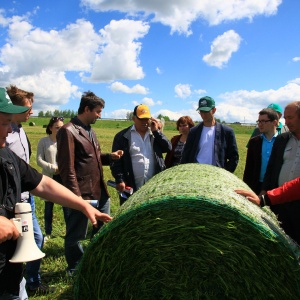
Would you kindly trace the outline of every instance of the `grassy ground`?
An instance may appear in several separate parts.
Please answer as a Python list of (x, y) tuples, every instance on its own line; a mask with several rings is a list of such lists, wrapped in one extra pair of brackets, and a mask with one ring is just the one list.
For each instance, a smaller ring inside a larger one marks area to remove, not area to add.
[[(46, 254), (42, 261), (41, 271), (43, 281), (51, 286), (55, 286), (56, 290), (53, 294), (46, 296), (38, 296), (30, 297), (30, 299), (58, 299), (62, 300), (69, 299), (73, 299), (72, 280), (67, 277), (65, 272), (66, 264), (64, 253), (64, 242), (65, 226), (61, 207), (55, 204), (54, 210), (52, 238), (46, 243), (43, 250)], [(110, 152), (114, 135), (122, 129), (133, 124), (129, 121), (116, 121), (100, 120), (93, 126), (101, 145), (102, 152)], [(32, 150), (31, 165), (41, 171), (36, 162), (36, 152), (38, 140), (46, 135), (43, 125), (47, 124), (48, 119), (37, 118), (33, 118), (29, 120), (34, 122), (35, 126), (24, 125), (24, 128), (27, 133), (32, 145)], [(235, 172), (236, 177), (242, 178), (245, 163), (246, 151), (246, 145), (254, 127), (248, 127), (237, 125), (232, 125), (236, 135), (240, 157), (240, 161)], [(36, 196), (36, 211), (42, 231), (44, 232), (44, 222), (43, 218), (44, 202)], [(113, 216), (119, 205), (118, 195), (115, 190), (109, 187), (109, 191), (111, 195), (111, 211)], [(176, 129), (175, 122), (166, 122), (164, 133), (169, 139), (178, 133)], [(105, 180), (113, 179), (108, 166), (104, 167)], [(83, 243), (85, 248), (88, 244), (90, 239), (86, 239)]]

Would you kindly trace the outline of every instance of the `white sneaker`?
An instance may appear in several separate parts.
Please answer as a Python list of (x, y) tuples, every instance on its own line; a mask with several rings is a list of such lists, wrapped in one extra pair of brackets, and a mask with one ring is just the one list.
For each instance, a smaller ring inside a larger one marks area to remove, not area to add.
[(52, 235), (48, 235), (44, 236), (44, 243), (46, 243), (49, 239), (50, 241), (51, 236)]

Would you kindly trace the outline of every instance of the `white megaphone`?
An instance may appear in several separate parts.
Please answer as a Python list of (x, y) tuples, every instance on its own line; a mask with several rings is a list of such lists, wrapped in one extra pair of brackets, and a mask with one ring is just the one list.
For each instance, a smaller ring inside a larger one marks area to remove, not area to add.
[(13, 221), (15, 225), (18, 229), (20, 233), (20, 235), (17, 240), (17, 244), (15, 252), (13, 256), (9, 261), (12, 263), (19, 263), (31, 261), (35, 260), (40, 259), (46, 255), (38, 248), (34, 239), (34, 234), (32, 220), (32, 214), (31, 207), (29, 203), (17, 203), (15, 207), (15, 217)]

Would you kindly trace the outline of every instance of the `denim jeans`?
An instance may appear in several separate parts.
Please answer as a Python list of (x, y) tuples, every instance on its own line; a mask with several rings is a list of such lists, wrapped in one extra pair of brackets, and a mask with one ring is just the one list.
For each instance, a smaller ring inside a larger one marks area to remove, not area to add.
[[(65, 252), (66, 260), (68, 265), (67, 270), (72, 271), (76, 268), (84, 252), (80, 241), (86, 238), (88, 227), (88, 218), (81, 212), (73, 209), (69, 209), (69, 214), (67, 218), (66, 227), (65, 248)], [(104, 213), (110, 214), (110, 199), (107, 198), (99, 201), (99, 205), (97, 209)], [(98, 221), (98, 227), (93, 234), (97, 232), (103, 224), (101, 221)]]
[[(49, 201), (45, 201), (44, 215), (45, 231), (46, 235), (51, 235), (52, 231), (53, 212), (54, 203)], [(67, 218), (68, 213), (68, 209), (66, 207), (62, 207), (64, 216), (65, 223)]]
[[(41, 259), (29, 262), (26, 263), (26, 283), (28, 286), (35, 287), (39, 286), (41, 282), (40, 273), (40, 269)], [(33, 225), (34, 237), (36, 243), (39, 249), (42, 249), (43, 245), (44, 238), (35, 213), (35, 203), (34, 198), (31, 194), (28, 201), (31, 204)]]

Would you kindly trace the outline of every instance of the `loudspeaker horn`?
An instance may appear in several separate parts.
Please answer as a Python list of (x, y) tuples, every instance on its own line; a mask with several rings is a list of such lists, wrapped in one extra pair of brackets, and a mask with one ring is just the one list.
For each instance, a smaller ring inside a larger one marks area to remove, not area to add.
[(16, 249), (13, 256), (9, 261), (12, 263), (21, 263), (35, 260), (43, 258), (45, 255), (45, 253), (41, 252), (36, 243), (34, 239), (34, 235), (32, 219), (32, 214), (31, 207), (29, 203), (17, 203), (15, 207), (15, 217), (13, 220), (20, 233), (20, 235), (17, 240), (17, 244)]

